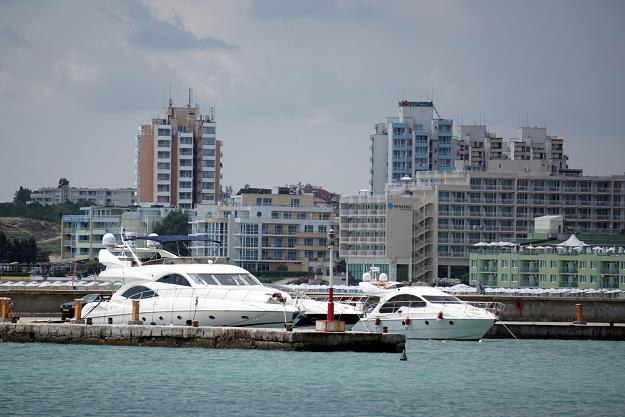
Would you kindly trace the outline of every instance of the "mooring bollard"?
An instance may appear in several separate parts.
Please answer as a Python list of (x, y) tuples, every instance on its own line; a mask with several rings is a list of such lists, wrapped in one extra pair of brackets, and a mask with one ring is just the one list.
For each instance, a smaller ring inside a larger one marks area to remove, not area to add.
[(576, 308), (576, 320), (573, 322), (576, 324), (586, 324), (586, 322), (584, 318), (584, 309), (583, 304), (575, 304)]
[(75, 299), (74, 302), (74, 318), (70, 321), (74, 324), (84, 324), (84, 320), (82, 318), (82, 314), (83, 300), (81, 299)]
[(140, 325), (144, 323), (139, 319), (139, 314), (140, 300), (134, 299), (132, 301), (132, 315), (131, 319), (128, 323), (128, 325)]
[(2, 297), (4, 298), (0, 298), (0, 322), (5, 322), (10, 321), (10, 312), (11, 300), (10, 298), (6, 298)]
[(193, 320), (192, 323), (192, 327), (199, 327), (199, 321), (197, 320)]

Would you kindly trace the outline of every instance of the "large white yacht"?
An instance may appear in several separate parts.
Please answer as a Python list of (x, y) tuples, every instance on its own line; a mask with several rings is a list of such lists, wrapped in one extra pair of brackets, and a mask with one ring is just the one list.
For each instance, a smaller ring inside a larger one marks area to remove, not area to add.
[(132, 301), (139, 299), (139, 320), (146, 324), (163, 325), (188, 325), (195, 321), (201, 326), (256, 327), (283, 328), (288, 324), (293, 324), (300, 312), (296, 306), (287, 304), (272, 291), (257, 291), (235, 286), (226, 287), (219, 286), (196, 288), (149, 281), (134, 281), (122, 285), (113, 295), (109, 301), (88, 303), (83, 307), (82, 314), (83, 319), (91, 318), (94, 324), (125, 324), (132, 319)]
[(491, 327), (497, 319), (496, 315), (485, 309), (472, 306), (455, 297), (435, 288), (427, 286), (407, 286), (393, 289), (386, 288), (377, 305), (373, 306), (358, 323), (353, 326), (352, 331), (401, 333), (410, 339), (429, 339), (478, 340), (482, 338)]
[[(258, 295), (262, 299), (269, 297), (287, 306), (295, 307), (300, 313), (296, 321), (296, 325), (305, 325), (314, 324), (314, 320), (324, 317), (327, 312), (327, 302), (313, 300), (301, 294), (297, 294), (284, 288), (274, 288), (264, 285), (253, 275), (246, 270), (237, 266), (217, 262), (213, 259), (201, 258), (180, 257), (159, 247), (160, 243), (175, 239), (184, 240), (194, 239), (188, 236), (173, 237), (152, 235), (141, 238), (148, 239), (148, 247), (144, 249), (134, 248), (131, 243), (133, 238), (128, 238), (122, 230), (122, 245), (116, 245), (114, 235), (108, 234), (103, 237), (103, 245), (107, 248), (100, 250), (99, 261), (107, 267), (100, 274), (98, 278), (109, 281), (134, 282), (154, 282), (179, 287), (185, 287), (203, 291), (218, 288), (225, 289), (223, 297), (229, 297), (233, 294), (228, 290), (237, 289), (239, 294), (244, 291)], [(347, 304), (335, 303), (335, 313), (338, 318), (352, 324), (359, 320), (360, 311)], [(150, 257), (146, 260), (139, 257), (142, 253)]]

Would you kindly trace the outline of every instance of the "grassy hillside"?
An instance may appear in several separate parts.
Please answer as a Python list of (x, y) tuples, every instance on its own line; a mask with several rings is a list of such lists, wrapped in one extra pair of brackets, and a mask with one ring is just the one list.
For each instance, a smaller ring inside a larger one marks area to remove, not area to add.
[(60, 227), (60, 223), (54, 223), (46, 221), (15, 217), (0, 217), (0, 228), (7, 237), (21, 239), (33, 237), (40, 248), (51, 252), (51, 256), (60, 256), (60, 246), (61, 242)]

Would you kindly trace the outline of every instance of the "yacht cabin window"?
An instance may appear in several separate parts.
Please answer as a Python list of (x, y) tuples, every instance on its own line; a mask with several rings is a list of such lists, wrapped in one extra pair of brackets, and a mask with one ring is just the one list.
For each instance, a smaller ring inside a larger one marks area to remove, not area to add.
[(148, 288), (143, 286), (135, 286), (126, 290), (122, 295), (123, 297), (131, 299), (145, 299), (154, 297), (159, 296), (155, 292)]
[(187, 279), (187, 278), (177, 274), (171, 274), (162, 277), (157, 280), (157, 282), (161, 282), (163, 283), (184, 286), (191, 286), (191, 285)]
[(402, 307), (414, 308), (425, 307), (427, 303), (419, 297), (411, 294), (400, 294), (390, 299), (386, 302), (380, 307), (380, 313), (393, 313), (398, 311)]
[(218, 285), (237, 286), (262, 285), (259, 280), (250, 274), (190, 274), (191, 278), (198, 281), (202, 284), (207, 285)]

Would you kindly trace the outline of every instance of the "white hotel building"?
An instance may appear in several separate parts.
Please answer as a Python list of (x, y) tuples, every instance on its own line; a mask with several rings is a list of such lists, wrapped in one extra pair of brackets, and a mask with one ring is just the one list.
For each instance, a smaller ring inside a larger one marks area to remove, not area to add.
[(327, 265), (328, 250), (326, 238), (332, 216), (332, 207), (315, 205), (314, 196), (284, 187), (276, 189), (243, 189), (227, 203), (221, 203), (214, 205), (197, 205), (192, 221), (192, 235), (212, 238), (222, 243), (194, 242), (192, 252), (193, 256), (217, 256), (228, 257), (230, 262), (252, 271), (275, 271), (280, 270), (321, 272)]
[(563, 215), (565, 231), (608, 234), (625, 233), (625, 175), (611, 176), (566, 176), (553, 173), (548, 160), (503, 160), (490, 164), (488, 172), (418, 173), (413, 180), (403, 185), (387, 185), (384, 196), (363, 195), (342, 197), (340, 205), (340, 255), (347, 260), (350, 273), (356, 278), (372, 264), (377, 264), (394, 279), (431, 282), (435, 277), (448, 277), (459, 278), (469, 271), (469, 247), (480, 241), (519, 241), (527, 238), (533, 227), (533, 218), (546, 215)]

